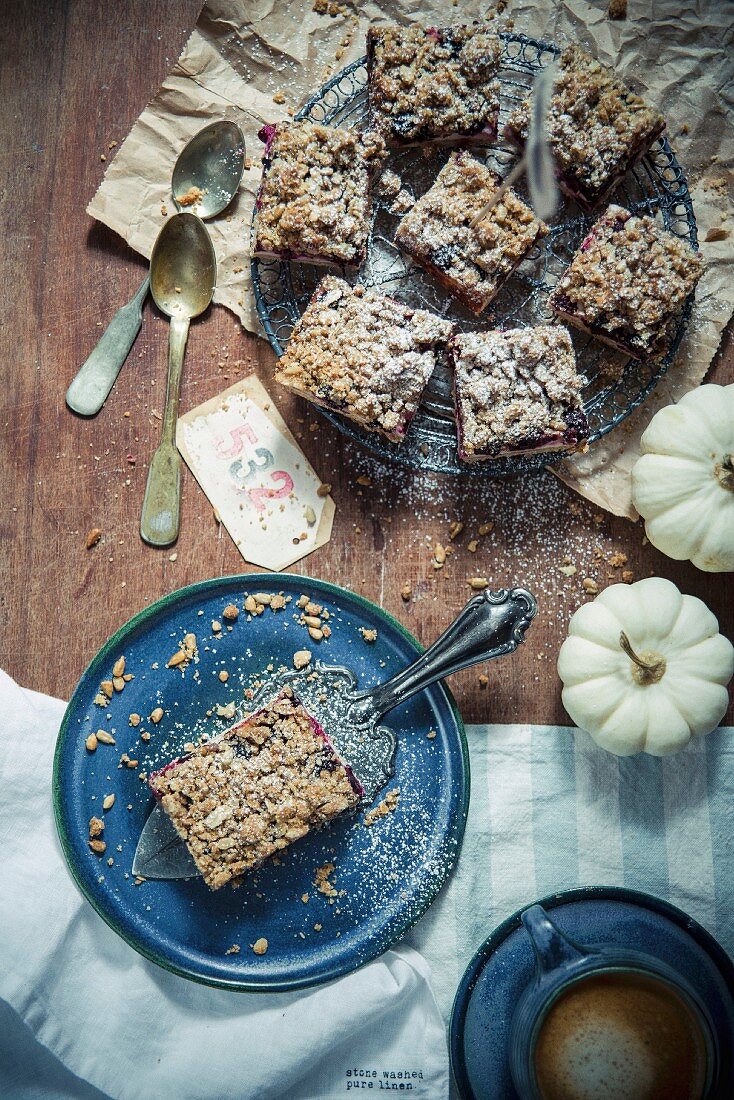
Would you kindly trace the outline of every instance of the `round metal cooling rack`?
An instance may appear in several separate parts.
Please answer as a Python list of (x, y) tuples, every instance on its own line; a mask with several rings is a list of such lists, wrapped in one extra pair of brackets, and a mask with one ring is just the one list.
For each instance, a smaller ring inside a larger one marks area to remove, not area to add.
[[(426, 308), (452, 321), (461, 331), (548, 323), (552, 318), (545, 305), (550, 290), (569, 263), (595, 217), (584, 214), (572, 200), (564, 199), (549, 234), (528, 256), (492, 302), (488, 313), (478, 320), (394, 246), (392, 238), (401, 214), (390, 213), (391, 201), (375, 197), (367, 258), (359, 273), (359, 282), (395, 297), (414, 308)], [(425, 392), (421, 406), (402, 444), (393, 444), (380, 435), (366, 431), (330, 410), (318, 410), (343, 432), (380, 457), (412, 468), (473, 476), (502, 476), (538, 471), (564, 455), (510, 456), (469, 466), (458, 459), (449, 367), (439, 363)], [(571, 329), (578, 363), (587, 380), (583, 395), (593, 444), (641, 405), (672, 361), (690, 313), (690, 300), (680, 319), (673, 344), (664, 361), (632, 361), (603, 344)], [(628, 209), (660, 218), (666, 229), (697, 247), (696, 222), (684, 173), (664, 136), (626, 177), (613, 198)], [(324, 270), (295, 262), (269, 261), (252, 259), (252, 278), (259, 317), (272, 347), (281, 355)], [(295, 117), (333, 125), (359, 127), (367, 120), (366, 61), (364, 57), (345, 68), (318, 91)], [(509, 112), (528, 95), (535, 74), (561, 52), (556, 46), (516, 34), (502, 33), (503, 50), (500, 77), (500, 132)], [(425, 146), (392, 152), (387, 166), (401, 177), (403, 187), (413, 199), (427, 190), (450, 153), (448, 147)], [(517, 156), (517, 151), (501, 144), (473, 151), (503, 177)]]

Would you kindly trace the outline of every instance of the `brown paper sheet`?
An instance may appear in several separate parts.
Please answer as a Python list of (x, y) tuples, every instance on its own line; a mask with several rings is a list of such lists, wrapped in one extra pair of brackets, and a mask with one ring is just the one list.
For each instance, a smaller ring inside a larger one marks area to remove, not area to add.
[[(284, 0), (210, 0), (176, 65), (117, 153), (87, 211), (117, 232), (135, 249), (148, 257), (165, 217), (174, 212), (170, 199), (170, 174), (179, 150), (196, 131), (216, 117), (238, 121), (246, 136), (248, 165), (240, 192), (225, 216), (209, 223), (220, 269), (214, 299), (234, 311), (248, 330), (259, 332), (249, 273), (248, 246), (252, 208), (260, 175), (260, 143), (256, 135), (261, 122), (290, 116), (331, 74), (363, 54), (368, 23), (384, 19), (433, 22), (464, 21), (486, 14), (489, 5), (473, 2), (448, 4), (434, 0), (340, 0), (325, 4), (308, 0), (297, 6)], [(499, 26), (559, 43), (578, 41), (610, 63), (666, 114), (670, 140), (689, 177), (702, 249), (709, 265), (698, 289), (694, 316), (678, 358), (643, 409), (582, 456), (567, 460), (556, 471), (567, 484), (603, 508), (634, 519), (629, 472), (639, 451), (639, 438), (654, 410), (677, 399), (702, 380), (734, 309), (732, 238), (709, 244), (705, 238), (714, 227), (734, 231), (730, 202), (734, 172), (734, 104), (732, 100), (734, 29), (730, 4), (714, 0), (685, 4), (678, 0), (629, 0), (626, 21), (608, 21), (606, 0), (516, 0), (496, 19)], [(335, 16), (312, 9), (330, 6)]]

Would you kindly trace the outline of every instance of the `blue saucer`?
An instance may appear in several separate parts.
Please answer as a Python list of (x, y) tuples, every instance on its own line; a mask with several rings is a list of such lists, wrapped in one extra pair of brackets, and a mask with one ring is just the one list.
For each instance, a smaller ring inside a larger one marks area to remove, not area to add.
[[(687, 978), (707, 1006), (720, 1039), (722, 1062), (719, 1086), (712, 1100), (730, 1100), (734, 1093), (734, 965), (715, 939), (682, 911), (656, 897), (621, 888), (593, 887), (552, 895), (540, 902), (561, 930), (582, 945), (619, 944), (659, 957)], [(521, 924), (519, 911), (498, 927), (478, 951), (461, 980), (454, 1003), (450, 1028), (450, 1052), (454, 1075), (462, 1100), (522, 1100), (512, 1085), (507, 1057), (508, 1035), (514, 1007), (522, 990), (532, 979), (536, 968), (530, 939)]]
[[(360, 813), (303, 839), (245, 879), (241, 887), (210, 891), (201, 879), (135, 882), (130, 870), (137, 842), (154, 800), (141, 776), (180, 756), (185, 743), (226, 728), (232, 720), (216, 714), (217, 705), (240, 704), (269, 666), (293, 668), (293, 652), (307, 647), (323, 663), (350, 667), (363, 688), (382, 682), (418, 657), (423, 648), (394, 618), (356, 594), (323, 582), (286, 574), (253, 574), (210, 580), (175, 592), (135, 616), (106, 643), (84, 674), (67, 708), (57, 743), (53, 784), (57, 826), (69, 868), (83, 893), (108, 924), (145, 957), (182, 976), (234, 990), (287, 990), (331, 980), (359, 967), (392, 946), (419, 919), (444, 884), (456, 860), (462, 840), (469, 797), (468, 757), (462, 723), (448, 690), (437, 683), (390, 713), (385, 720), (397, 736), (396, 770), (388, 788), (400, 787), (398, 807), (367, 829)], [(329, 610), (330, 638), (318, 644), (309, 638), (295, 603), (302, 593)], [(284, 610), (249, 617), (242, 609), (246, 594), (279, 592), (292, 599)], [(101, 681), (111, 678), (112, 666), (124, 654), (126, 673), (134, 677), (104, 705), (95, 704)], [(198, 660), (184, 669), (165, 667), (188, 631), (197, 635)], [(104, 818), (106, 850), (100, 859), (87, 845), (91, 816)], [(88, 734), (102, 728), (115, 737), (115, 745), (102, 743), (91, 753), (84, 748)], [(318, 889), (316, 871), (331, 863), (332, 895)], [(222, 612), (232, 602), (240, 608), (239, 618), (228, 628)], [(268, 939), (267, 953), (255, 956), (251, 947), (260, 937)], [(138, 763), (133, 767), (118, 766), (123, 752)], [(114, 793), (115, 805), (105, 814), (101, 802)], [(148, 719), (157, 706), (165, 713), (158, 724)], [(377, 639), (369, 643), (359, 630), (377, 631)], [(212, 632), (213, 619), (225, 625), (221, 632)]]

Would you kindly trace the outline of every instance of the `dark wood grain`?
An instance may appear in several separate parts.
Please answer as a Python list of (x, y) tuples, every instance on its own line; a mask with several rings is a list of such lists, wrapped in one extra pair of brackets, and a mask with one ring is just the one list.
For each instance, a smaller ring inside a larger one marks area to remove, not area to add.
[[(2, 460), (0, 472), (0, 665), (24, 685), (68, 698), (85, 665), (108, 636), (142, 606), (191, 581), (248, 570), (192, 478), (184, 476), (181, 534), (175, 558), (142, 545), (137, 533), (148, 462), (160, 430), (153, 412), (163, 407), (167, 336), (166, 321), (148, 309), (138, 343), (102, 413), (90, 422), (74, 417), (64, 406), (64, 391), (113, 313), (138, 287), (144, 264), (117, 237), (85, 216), (85, 206), (104, 172), (109, 142), (122, 140), (174, 61), (197, 17), (198, 0), (124, 0), (109, 6), (86, 0), (65, 3), (29, 0), (2, 5), (0, 189), (4, 276), (0, 321)], [(332, 540), (295, 569), (350, 587), (385, 606), (425, 643), (434, 638), (468, 598), (467, 578), (484, 574), (497, 586), (521, 582), (537, 594), (541, 612), (519, 654), (488, 669), (489, 686), (481, 688), (477, 669), (455, 677), (452, 684), (466, 720), (565, 722), (554, 664), (571, 613), (585, 599), (584, 576), (604, 586), (629, 568), (637, 579), (657, 572), (709, 603), (729, 637), (734, 636), (734, 606), (730, 578), (669, 561), (643, 543), (643, 527), (599, 513), (551, 477), (492, 483), (483, 488), (440, 477), (422, 478), (384, 467), (339, 435), (301, 402), (277, 394), (278, 404), (322, 478), (331, 482), (338, 510)], [(218, 307), (192, 327), (182, 393), (183, 410), (209, 398), (253, 368), (269, 386), (274, 358), (264, 342), (243, 333), (235, 317)], [(449, 525), (456, 521), (466, 524), (444, 569), (432, 566), (433, 546), (449, 543)], [(709, 376), (720, 383), (733, 380), (732, 340)], [(466, 546), (482, 522), (495, 525), (472, 556)], [(88, 530), (101, 527), (103, 540), (90, 551), (84, 547)], [(565, 558), (578, 569), (572, 578), (559, 572)], [(407, 581), (414, 597), (406, 604), (399, 592)], [(612, 567), (615, 552), (629, 556), (625, 566)]]

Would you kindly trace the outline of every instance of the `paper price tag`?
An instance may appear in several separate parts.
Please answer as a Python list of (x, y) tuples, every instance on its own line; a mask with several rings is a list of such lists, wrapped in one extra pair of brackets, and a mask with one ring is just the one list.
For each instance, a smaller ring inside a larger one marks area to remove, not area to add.
[(176, 445), (246, 561), (275, 571), (282, 570), (329, 541), (335, 508), (332, 498), (317, 495), (321, 481), (301, 451), (264, 387), (253, 375), (178, 419)]

